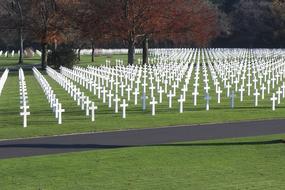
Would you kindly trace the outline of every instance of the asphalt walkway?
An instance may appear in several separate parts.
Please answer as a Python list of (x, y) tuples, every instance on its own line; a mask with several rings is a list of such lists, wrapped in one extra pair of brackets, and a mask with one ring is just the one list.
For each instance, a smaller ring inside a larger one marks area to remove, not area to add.
[(285, 134), (285, 120), (271, 120), (267, 121), (252, 121), (236, 123), (212, 124), (198, 125), (188, 126), (170, 127), (150, 129), (142, 129), (123, 131), (109, 132), (82, 134), (37, 138), (14, 140), (0, 141), (0, 159), (20, 157), (52, 154), (100, 149), (115, 148), (139, 146), (156, 145), (190, 141), (219, 139), (255, 136), (277, 134)]

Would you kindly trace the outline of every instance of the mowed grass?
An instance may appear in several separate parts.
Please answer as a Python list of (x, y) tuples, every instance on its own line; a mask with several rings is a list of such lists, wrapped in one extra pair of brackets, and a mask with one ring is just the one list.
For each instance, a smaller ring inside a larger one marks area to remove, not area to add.
[(83, 152), (54, 155), (22, 158), (3, 160), (0, 161), (0, 184), (1, 190), (19, 189), (24, 190), (36, 189), (55, 190), (66, 189), (73, 190), (82, 189), (86, 190), (101, 189), (164, 189), (188, 189), (203, 190), (208, 189), (217, 190), (232, 189), (230, 190), (245, 189), (253, 189), (258, 190), (262, 189), (279, 190), (284, 189), (285, 185), (285, 144), (279, 139), (284, 139), (285, 135), (273, 135), (273, 136), (212, 141), (194, 142), (141, 147), (113, 149)]
[[(63, 125), (57, 125), (57, 121), (40, 86), (33, 76), (31, 72), (26, 72), (25, 71), (31, 116), (28, 117), (28, 128), (23, 129), (19, 106), (20, 107), (18, 79), (18, 73), (10, 73), (4, 88), (2, 96), (0, 96), (0, 139), (7, 139), (64, 134), (101, 131), (124, 130), (138, 128), (149, 128), (166, 126), (185, 125), (208, 123), (213, 123), (232, 122), (248, 120), (253, 120), (276, 119), (285, 118), (285, 103), (283, 99), (277, 107), (276, 111), (272, 111), (270, 98), (271, 94), (266, 95), (264, 100), (259, 99), (259, 106), (254, 108), (254, 96), (246, 96), (247, 92), (244, 93), (244, 101), (240, 103), (238, 92), (235, 98), (235, 109), (230, 109), (230, 99), (226, 97), (226, 92), (224, 88), (222, 97), (221, 104), (217, 104), (217, 98), (214, 92), (214, 87), (210, 79), (210, 94), (212, 98), (210, 102), (210, 111), (205, 111), (205, 106), (204, 93), (202, 88), (203, 84), (202, 75), (199, 81), (200, 82), (198, 102), (197, 108), (193, 106), (193, 96), (191, 94), (193, 90), (193, 79), (189, 85), (189, 91), (186, 98), (187, 100), (184, 106), (184, 113), (180, 114), (179, 109), (178, 97), (180, 96), (180, 89), (177, 89), (177, 95), (173, 100), (173, 108), (168, 109), (168, 100), (165, 93), (163, 97), (163, 103), (156, 106), (156, 116), (151, 116), (151, 112), (150, 99), (147, 100), (147, 110), (142, 112), (142, 104), (139, 95), (138, 105), (134, 107), (134, 98), (132, 95), (127, 110), (127, 119), (122, 119), (121, 112), (121, 108), (118, 114), (114, 114), (114, 101), (112, 108), (108, 108), (108, 101), (103, 104), (101, 99), (99, 99), (83, 87), (78, 85), (85, 94), (91, 97), (92, 101), (95, 101), (99, 108), (96, 114), (96, 122), (91, 122), (91, 118), (85, 116), (85, 111), (81, 110), (65, 90), (43, 72), (44, 75), (52, 87), (63, 106), (66, 111), (63, 115)], [(126, 91), (124, 95), (121, 99), (126, 98)], [(157, 101), (159, 95), (155, 93)], [(103, 57), (101, 64), (105, 62)], [(253, 88), (250, 92), (253, 93)]]
[[(119, 54), (117, 55), (108, 55), (110, 56), (104, 55), (96, 55), (94, 59), (95, 61), (96, 62), (91, 62), (91, 56), (89, 55), (82, 55), (80, 61), (75, 65), (85, 67), (89, 65), (95, 66), (99, 66), (106, 63), (106, 60), (110, 60), (113, 66), (115, 63), (116, 59), (118, 59), (122, 60), (124, 64), (128, 64), (127, 57), (125, 54)], [(10, 54), (9, 57), (0, 56), (0, 69), (9, 68), (17, 66), (19, 66), (18, 63), (19, 57), (16, 53), (14, 57), (13, 58)], [(29, 57), (24, 57), (24, 62), (23, 66), (28, 65), (39, 64), (41, 63), (41, 59), (40, 56), (35, 55), (34, 57), (28, 58)], [(136, 60), (142, 56), (139, 54), (137, 55), (136, 56)]]
[[(7, 57), (1, 56), (0, 59), (0, 69), (9, 68), (17, 66), (19, 66), (18, 64), (19, 58), (17, 54), (16, 53), (14, 57), (13, 58), (10, 54), (9, 57)], [(25, 57), (24, 59), (24, 63), (23, 66), (26, 65), (40, 64), (40, 58), (39, 56), (35, 56), (30, 58)]]
[[(120, 60), (123, 61), (123, 64), (127, 64), (128, 62), (128, 60), (127, 55), (123, 54), (119, 54), (115, 55), (96, 55), (94, 58), (95, 62), (91, 62), (91, 58), (93, 57), (86, 55), (82, 55), (80, 60), (79, 64), (76, 65), (79, 66), (85, 67), (89, 65), (92, 66), (100, 66), (101, 64), (105, 64), (107, 59), (108, 60), (111, 61), (111, 65), (114, 66), (116, 62), (116, 60)], [(138, 54), (135, 57), (135, 62), (137, 63), (138, 59), (137, 61), (138, 58), (142, 58), (142, 55)]]

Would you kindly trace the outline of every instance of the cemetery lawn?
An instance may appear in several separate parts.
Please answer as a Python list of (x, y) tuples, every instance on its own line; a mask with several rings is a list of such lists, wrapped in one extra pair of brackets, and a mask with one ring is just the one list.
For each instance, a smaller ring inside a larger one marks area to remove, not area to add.
[(133, 100), (130, 101), (130, 105), (127, 109), (127, 118), (122, 120), (121, 111), (116, 115), (113, 109), (108, 108), (108, 105), (95, 98), (89, 91), (80, 88), (95, 101), (99, 108), (96, 114), (96, 121), (93, 123), (90, 118), (85, 116), (85, 112), (80, 109), (66, 91), (48, 76), (44, 75), (52, 87), (63, 106), (66, 111), (63, 115), (63, 125), (57, 125), (57, 121), (54, 116), (42, 89), (34, 77), (31, 72), (25, 72), (31, 116), (28, 117), (28, 128), (22, 128), (22, 119), (19, 114), (20, 110), (19, 90), (18, 77), (18, 73), (10, 73), (3, 90), (2, 96), (0, 96), (0, 139), (9, 139), (66, 134), (103, 131), (123, 130), (139, 128), (149, 128), (169, 126), (198, 124), (205, 123), (218, 123), (249, 120), (276, 119), (285, 118), (285, 105), (282, 101), (274, 113), (271, 109), (271, 102), (268, 97), (256, 108), (252, 107), (253, 103), (252, 97), (245, 99), (245, 101), (236, 105), (235, 109), (229, 109), (229, 100), (223, 100), (222, 104), (211, 104), (211, 111), (205, 111), (205, 101), (203, 96), (198, 96), (198, 104), (197, 108), (193, 108), (193, 101), (188, 101), (185, 105), (185, 113), (179, 114), (179, 105), (175, 98), (173, 108), (169, 110), (166, 98), (164, 96), (164, 103), (157, 106), (157, 116), (151, 116), (151, 109), (149, 103), (145, 112), (141, 111), (141, 100), (137, 106), (133, 106)]
[[(127, 62), (127, 55), (123, 54), (119, 54), (119, 55), (106, 56), (102, 55), (95, 56), (95, 63), (92, 63), (91, 60), (91, 56), (89, 55), (82, 55), (81, 58), (80, 62), (76, 65), (79, 66), (85, 67), (89, 65), (98, 66), (105, 63), (107, 58), (109, 60), (112, 62), (112, 65), (115, 65), (115, 60), (118, 59), (123, 60), (124, 64), (128, 63)], [(18, 66), (18, 61), (19, 57), (16, 55), (13, 57), (7, 57), (9, 58), (4, 57), (0, 57), (0, 69), (6, 68), (8, 67), (9, 68), (13, 67)], [(24, 65), (22, 66), (29, 65), (40, 64), (41, 61), (39, 56), (35, 56), (31, 58), (24, 58)], [(139, 53), (137, 56), (136, 54), (136, 59), (139, 58), (141, 58), (141, 56)]]
[(279, 139), (284, 139), (285, 135), (273, 135), (251, 138), (229, 139), (223, 140), (207, 141), (139, 147), (102, 150), (44, 156), (0, 160), (0, 186), (2, 190), (15, 189), (47, 189), (68, 189), (72, 190), (83, 189), (179, 189), (196, 189), (194, 190), (215, 189), (219, 190), (228, 189), (284, 189), (285, 185), (285, 150), (284, 152), (285, 144)]
[[(104, 55), (96, 55), (94, 59), (95, 61), (93, 64), (91, 61), (91, 56), (86, 55), (82, 55), (79, 64), (76, 65), (78, 66), (85, 67), (89, 65), (98, 66), (99, 66), (106, 63), (106, 60), (110, 60), (112, 66), (115, 66), (115, 62), (117, 58), (118, 59), (122, 60), (124, 64), (127, 64), (128, 61), (126, 60), (128, 59), (126, 54), (119, 54), (115, 55), (108, 55), (110, 56)], [(142, 55), (140, 54), (136, 54), (135, 58), (137, 62), (137, 59), (142, 57)]]
[[(15, 57), (7, 57), (9, 58), (4, 57), (0, 57), (0, 69), (7, 68), (7, 67), (9, 68), (13, 67), (18, 66), (18, 62), (19, 58), (18, 56), (13, 56)], [(40, 58), (39, 56), (35, 56), (31, 58), (24, 58), (24, 65), (22, 66), (27, 65), (40, 64)]]

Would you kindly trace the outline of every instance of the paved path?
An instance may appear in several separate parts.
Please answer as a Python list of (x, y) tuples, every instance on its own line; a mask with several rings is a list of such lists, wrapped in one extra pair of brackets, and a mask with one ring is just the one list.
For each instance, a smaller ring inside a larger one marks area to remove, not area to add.
[(99, 149), (114, 148), (149, 145), (155, 145), (187, 141), (207, 140), (240, 137), (244, 137), (285, 133), (285, 120), (272, 120), (270, 121), (253, 121), (237, 123), (214, 124), (176, 127), (170, 127), (151, 129), (134, 130), (86, 134), (71, 135), (50, 137), (37, 138), (17, 140), (0, 141), (0, 159), (9, 158), (30, 156), (52, 154)]

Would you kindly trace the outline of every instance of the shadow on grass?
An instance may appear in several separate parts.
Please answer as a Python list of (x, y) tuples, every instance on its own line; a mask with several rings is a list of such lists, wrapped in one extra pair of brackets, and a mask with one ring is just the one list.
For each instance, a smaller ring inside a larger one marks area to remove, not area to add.
[(0, 145), (0, 149), (3, 148), (34, 148), (39, 149), (37, 148), (44, 149), (102, 149), (117, 148), (138, 147), (205, 147), (210, 146), (208, 147), (217, 146), (234, 146), (255, 145), (268, 145), (285, 143), (285, 141), (283, 140), (273, 140), (271, 141), (264, 141), (242, 142), (237, 142), (205, 143), (188, 143), (170, 144), (166, 144), (138, 145), (134, 144), (118, 145), (114, 145), (92, 144), (24, 144), (26, 143), (20, 144), (4, 144)]
[[(230, 142), (212, 143), (184, 143), (168, 144), (164, 144), (158, 145), (156, 146), (166, 147), (193, 147), (216, 146), (235, 146), (252, 145), (267, 145), (278, 144), (285, 143), (285, 141), (280, 139), (280, 140), (263, 141), (259, 141), (243, 142)], [(152, 144), (151, 146), (153, 146)], [(155, 146), (157, 145), (153, 145)]]

